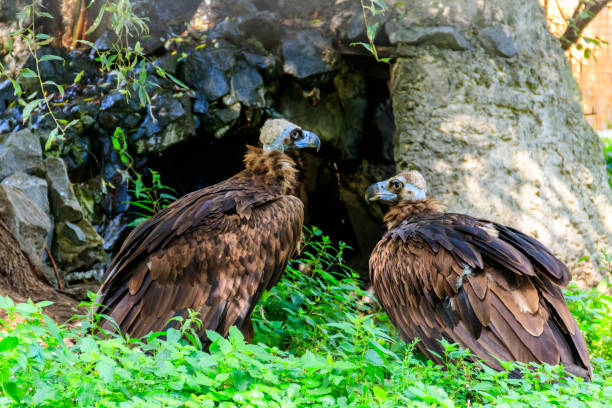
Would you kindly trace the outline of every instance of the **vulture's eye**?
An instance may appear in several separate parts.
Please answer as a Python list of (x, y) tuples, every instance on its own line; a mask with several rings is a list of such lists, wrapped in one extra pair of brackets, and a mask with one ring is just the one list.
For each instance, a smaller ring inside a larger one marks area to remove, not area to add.
[(392, 180), (390, 184), (391, 184), (391, 188), (396, 191), (400, 191), (403, 186), (401, 182), (397, 180)]
[(290, 132), (290, 136), (292, 140), (297, 140), (301, 135), (301, 130), (297, 128), (295, 128)]

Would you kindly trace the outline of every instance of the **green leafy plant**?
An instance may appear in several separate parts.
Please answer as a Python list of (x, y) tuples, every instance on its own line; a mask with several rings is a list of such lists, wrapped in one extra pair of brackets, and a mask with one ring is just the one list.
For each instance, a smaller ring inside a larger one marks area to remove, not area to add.
[[(114, 72), (116, 76), (116, 89), (128, 99), (134, 91), (138, 96), (140, 107), (148, 106), (149, 114), (153, 117), (151, 105), (150, 89), (159, 86), (147, 75), (147, 66), (153, 67), (158, 76), (169, 80), (185, 91), (189, 87), (159, 66), (146, 56), (140, 42), (134, 39), (147, 35), (148, 29), (145, 18), (140, 18), (133, 12), (130, 0), (107, 0), (102, 6), (91, 27), (85, 33), (90, 34), (99, 27), (105, 15), (110, 16), (111, 28), (116, 38), (108, 50), (97, 49), (94, 44), (85, 40), (76, 41), (94, 49), (102, 71), (107, 73)], [(8, 54), (13, 55), (13, 45), (16, 40), (21, 40), (26, 46), (34, 61), (35, 69), (23, 68), (14, 76), (0, 63), (0, 78), (5, 77), (11, 80), (18, 102), (22, 107), (22, 121), (27, 122), (33, 112), (44, 105), (44, 116), (50, 116), (55, 126), (50, 132), (45, 143), (45, 150), (50, 150), (58, 140), (63, 140), (68, 129), (78, 123), (78, 120), (67, 121), (56, 116), (50, 100), (55, 88), (62, 98), (65, 94), (64, 85), (41, 77), (40, 63), (47, 61), (61, 61), (62, 65), (66, 63), (62, 57), (49, 53), (39, 57), (40, 48), (50, 44), (55, 40), (52, 36), (37, 31), (36, 20), (42, 17), (53, 18), (51, 14), (44, 11), (42, 0), (33, 0), (18, 13), (18, 29), (11, 33)], [(39, 90), (25, 96), (20, 81), (30, 79), (37, 81)], [(81, 79), (83, 72), (76, 75), (71, 86), (76, 85)], [(87, 7), (91, 6), (95, 0), (91, 0)]]
[(133, 91), (137, 93), (141, 107), (149, 106), (149, 112), (152, 117), (151, 100), (147, 87), (157, 86), (148, 79), (147, 64), (153, 65), (158, 76), (171, 80), (182, 89), (189, 89), (185, 84), (159, 66), (154, 66), (152, 61), (145, 55), (143, 47), (137, 39), (148, 35), (147, 18), (142, 18), (133, 13), (131, 0), (115, 0), (105, 2), (100, 9), (91, 27), (87, 30), (87, 34), (94, 32), (99, 26), (105, 15), (110, 16), (111, 29), (116, 38), (107, 50), (103, 50), (96, 48), (95, 44), (85, 40), (78, 40), (78, 42), (85, 44), (95, 50), (97, 55), (96, 60), (100, 62), (103, 72), (116, 72), (116, 85), (119, 92), (125, 95), (127, 100)]
[(601, 137), (604, 146), (603, 151), (604, 149), (604, 155), (608, 177), (608, 181), (612, 189), (612, 138)]
[(127, 182), (129, 187), (129, 191), (134, 194), (135, 200), (128, 201), (129, 205), (137, 208), (136, 214), (137, 218), (130, 223), (129, 226), (136, 226), (145, 220), (169, 205), (176, 200), (176, 191), (170, 187), (162, 184), (160, 173), (152, 169), (148, 169), (151, 179), (151, 185), (147, 186), (144, 180), (143, 174), (136, 170), (134, 166), (134, 161), (128, 151), (128, 146), (126, 137), (124, 131), (120, 128), (116, 128), (112, 137), (112, 143), (113, 147), (118, 154), (122, 163), (127, 167), (117, 170), (121, 175), (123, 182)]
[[(56, 117), (50, 103), (50, 87), (55, 87), (62, 97), (64, 96), (64, 86), (41, 77), (40, 63), (46, 61), (60, 61), (65, 64), (64, 59), (60, 56), (49, 54), (38, 57), (38, 51), (40, 47), (50, 44), (54, 40), (49, 35), (37, 32), (36, 20), (41, 17), (53, 18), (50, 14), (42, 10), (42, 0), (33, 0), (18, 13), (18, 29), (11, 33), (11, 39), (9, 43), (9, 54), (11, 54), (15, 38), (20, 38), (27, 47), (28, 51), (33, 57), (35, 65), (35, 70), (25, 67), (19, 71), (16, 78), (12, 77), (4, 66), (0, 62), (0, 77), (7, 77), (11, 82), (19, 104), (23, 106), (22, 113), (22, 119), (24, 123), (28, 120), (35, 109), (44, 104), (46, 111), (45, 115), (49, 115), (56, 127), (51, 130), (45, 145), (46, 150), (50, 149), (58, 137), (63, 138), (67, 130), (78, 122), (77, 120), (69, 121)], [(19, 79), (36, 79), (40, 89), (24, 97)]]
[(371, 53), (378, 62), (390, 63), (391, 58), (385, 57), (383, 58), (379, 57), (374, 41), (379, 25), (378, 23), (370, 24), (369, 25), (367, 16), (368, 12), (373, 16), (377, 15), (384, 11), (387, 7), (387, 6), (384, 0), (370, 0), (370, 5), (365, 5), (364, 0), (360, 0), (363, 14), (363, 18), (366, 29), (366, 35), (368, 39), (368, 43), (362, 42), (356, 42), (349, 44), (352, 46), (362, 46)]

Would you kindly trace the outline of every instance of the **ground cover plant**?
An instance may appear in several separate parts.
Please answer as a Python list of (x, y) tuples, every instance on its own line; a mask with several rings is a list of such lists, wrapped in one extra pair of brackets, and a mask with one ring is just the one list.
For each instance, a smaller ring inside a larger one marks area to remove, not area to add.
[(79, 317), (69, 325), (59, 326), (42, 312), (48, 302), (15, 304), (8, 298), (0, 298), (0, 307), (5, 312), (0, 337), (0, 405), (54, 407), (84, 406), (105, 407), (389, 407), (406, 406), (473, 407), (480, 406), (503, 407), (585, 407), (610, 406), (612, 398), (612, 369), (610, 335), (611, 298), (598, 290), (582, 292), (575, 288), (569, 290), (570, 304), (587, 336), (593, 359), (595, 375), (592, 384), (564, 374), (560, 367), (508, 364), (508, 368), (519, 367), (525, 376), (521, 379), (509, 379), (506, 373), (499, 373), (466, 359), (467, 352), (452, 344), (445, 344), (445, 367), (436, 366), (413, 353), (413, 346), (403, 343), (369, 294), (363, 290), (354, 271), (344, 265), (343, 254), (347, 247), (342, 243), (336, 245), (318, 229), (305, 229), (305, 243), (301, 255), (288, 266), (286, 275), (277, 286), (263, 297), (253, 315), (256, 332), (254, 344), (246, 344), (239, 331), (233, 328), (227, 340), (212, 332), (207, 333), (212, 343), (209, 352), (203, 350), (191, 330), (198, 325), (197, 315), (181, 322), (181, 329), (152, 334), (142, 339), (131, 339), (108, 333), (100, 338), (87, 333), (101, 316)]

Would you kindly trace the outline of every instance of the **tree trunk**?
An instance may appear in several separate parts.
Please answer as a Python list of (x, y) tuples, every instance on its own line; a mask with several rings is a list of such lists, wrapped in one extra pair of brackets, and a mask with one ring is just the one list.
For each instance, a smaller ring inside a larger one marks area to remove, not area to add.
[(47, 300), (53, 301), (55, 303), (45, 309), (48, 314), (59, 322), (64, 322), (75, 314), (82, 314), (86, 311), (77, 309), (77, 302), (72, 298), (60, 293), (44, 281), (42, 273), (34, 267), (23, 253), (18, 243), (0, 217), (0, 295), (10, 297), (17, 302), (23, 302), (29, 298), (36, 302)]
[(571, 16), (568, 20), (568, 25), (566, 30), (560, 38), (563, 50), (567, 50), (580, 39), (582, 33), (587, 26), (597, 15), (601, 11), (606, 7), (610, 0), (581, 0)]

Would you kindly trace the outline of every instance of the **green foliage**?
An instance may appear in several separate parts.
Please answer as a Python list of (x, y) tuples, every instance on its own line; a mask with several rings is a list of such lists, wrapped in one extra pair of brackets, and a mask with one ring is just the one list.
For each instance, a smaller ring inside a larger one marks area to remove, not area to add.
[(363, 18), (366, 29), (366, 35), (368, 39), (368, 43), (362, 42), (356, 42), (349, 44), (352, 46), (362, 46), (371, 53), (378, 62), (390, 63), (391, 58), (385, 57), (380, 59), (376, 48), (374, 42), (379, 25), (378, 23), (370, 24), (369, 25), (367, 15), (368, 11), (373, 16), (377, 15), (385, 10), (387, 6), (384, 0), (370, 0), (370, 5), (365, 5), (364, 0), (360, 0), (363, 14)]
[(606, 163), (606, 167), (608, 176), (608, 180), (611, 187), (612, 189), (612, 138), (609, 138), (601, 137), (604, 147), (604, 155)]
[(566, 298), (571, 309), (578, 322), (580, 328), (585, 335), (592, 357), (601, 357), (612, 362), (612, 296), (605, 294), (599, 289), (595, 288), (587, 290), (579, 290), (576, 285), (571, 285), (565, 293)]
[(143, 175), (134, 168), (134, 161), (128, 151), (128, 146), (126, 137), (124, 131), (120, 128), (116, 128), (112, 137), (112, 144), (126, 168), (117, 170), (121, 175), (123, 181), (128, 183), (129, 191), (134, 194), (135, 199), (128, 202), (132, 208), (136, 208), (136, 212), (137, 218), (128, 225), (131, 226), (137, 226), (145, 220), (169, 205), (176, 200), (176, 191), (170, 187), (163, 185), (161, 179), (159, 172), (148, 168), (151, 179), (151, 186), (146, 185)]
[(601, 268), (604, 275), (604, 279), (597, 287), (586, 290), (582, 290), (572, 283), (564, 293), (571, 311), (577, 320), (579, 327), (585, 335), (586, 340), (592, 357), (599, 357), (612, 362), (612, 297), (610, 294), (610, 289), (609, 280), (612, 275), (612, 255), (604, 252), (601, 260), (604, 266)]
[[(40, 312), (50, 302), (15, 304), (8, 298), (0, 298), (0, 308), (6, 311), (6, 318), (0, 321), (0, 402), (3, 406), (188, 407), (468, 407), (607, 407), (612, 397), (612, 364), (600, 358), (595, 361), (595, 379), (591, 384), (567, 375), (558, 367), (503, 363), (510, 369), (517, 367), (523, 371), (523, 379), (509, 379), (507, 372), (497, 372), (466, 359), (468, 352), (445, 342), (445, 367), (436, 366), (413, 353), (413, 346), (398, 341), (396, 332), (360, 285), (354, 273), (343, 264), (344, 243), (337, 247), (317, 229), (306, 230), (306, 240), (301, 257), (292, 263), (283, 279), (261, 302), (253, 317), (256, 328), (256, 344), (246, 344), (240, 332), (232, 327), (228, 340), (211, 331), (206, 334), (212, 343), (208, 352), (203, 351), (192, 330), (200, 324), (195, 315), (179, 321), (181, 329), (151, 334), (142, 339), (132, 339), (108, 333), (98, 337), (87, 333), (103, 316), (79, 317), (80, 327), (59, 326)], [(600, 324), (610, 316), (596, 315), (588, 324)], [(591, 308), (587, 293), (582, 304)]]
[[(147, 89), (155, 84), (149, 80), (146, 68), (148, 63), (152, 64), (151, 60), (146, 56), (138, 38), (148, 35), (147, 18), (142, 18), (133, 13), (131, 0), (115, 0), (105, 2), (100, 9), (91, 27), (87, 30), (87, 34), (94, 32), (103, 20), (104, 15), (110, 16), (111, 28), (115, 36), (115, 40), (108, 50), (97, 49), (93, 43), (83, 40), (78, 41), (96, 50), (96, 58), (104, 72), (116, 72), (116, 88), (128, 99), (134, 91), (138, 96), (141, 108), (148, 105), (151, 116), (151, 100)], [(155, 66), (155, 71), (160, 77), (169, 79), (181, 88), (188, 89), (186, 85), (159, 66)]]
[[(86, 34), (90, 34), (98, 28), (105, 15), (110, 16), (111, 27), (116, 39), (108, 50), (98, 50), (93, 43), (83, 40), (76, 41), (95, 50), (100, 67), (103, 72), (116, 74), (116, 89), (128, 98), (136, 92), (141, 107), (148, 106), (152, 117), (150, 90), (158, 85), (147, 75), (147, 66), (153, 67), (157, 75), (171, 81), (182, 89), (189, 89), (186, 85), (159, 66), (155, 65), (145, 54), (140, 42), (135, 39), (148, 35), (148, 28), (145, 19), (139, 17), (133, 12), (130, 0), (107, 0), (101, 7), (97, 16)], [(63, 140), (68, 129), (78, 123), (78, 120), (69, 121), (57, 117), (54, 113), (50, 99), (56, 91), (63, 98), (65, 91), (63, 85), (42, 77), (39, 64), (45, 61), (60, 61), (65, 64), (64, 59), (58, 55), (48, 54), (39, 57), (39, 48), (52, 43), (56, 39), (48, 34), (37, 32), (36, 20), (43, 17), (54, 18), (51, 14), (45, 12), (42, 0), (33, 0), (18, 13), (18, 29), (10, 34), (8, 54), (13, 55), (13, 45), (16, 40), (20, 40), (25, 44), (35, 63), (35, 70), (23, 67), (14, 77), (0, 62), (0, 78), (5, 77), (11, 80), (19, 105), (23, 106), (22, 113), (23, 123), (27, 122), (33, 112), (43, 107), (42, 115), (51, 117), (55, 126), (50, 132), (45, 143), (45, 150), (49, 150), (59, 141)], [(24, 96), (21, 82), (28, 79), (36, 80), (39, 90)], [(84, 73), (80, 71), (69, 86), (77, 85)], [(88, 0), (87, 7), (91, 6), (96, 0)], [(80, 7), (86, 7), (84, 2)]]
[[(64, 87), (56, 82), (42, 78), (40, 72), (40, 62), (56, 60), (66, 64), (62, 57), (49, 54), (38, 58), (38, 51), (40, 47), (50, 44), (55, 39), (47, 34), (37, 32), (36, 25), (37, 19), (42, 17), (53, 18), (49, 13), (43, 11), (42, 0), (34, 0), (18, 12), (18, 29), (11, 33), (11, 38), (9, 42), (9, 54), (13, 56), (13, 45), (16, 38), (21, 39), (34, 59), (35, 65), (35, 71), (29, 68), (22, 68), (14, 79), (0, 62), (0, 78), (5, 77), (11, 81), (17, 101), (22, 107), (22, 119), (24, 123), (30, 118), (32, 112), (41, 106), (45, 107), (46, 111), (45, 115), (49, 115), (55, 124), (55, 128), (50, 131), (44, 150), (49, 150), (58, 138), (63, 138), (67, 130), (76, 124), (78, 120), (68, 121), (55, 116), (51, 107), (49, 96), (49, 89), (55, 88), (60, 95), (64, 97)], [(23, 92), (20, 81), (29, 79), (36, 80), (39, 89), (26, 96)]]

